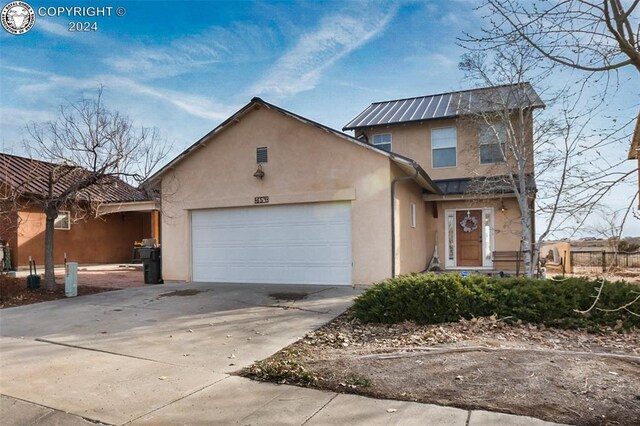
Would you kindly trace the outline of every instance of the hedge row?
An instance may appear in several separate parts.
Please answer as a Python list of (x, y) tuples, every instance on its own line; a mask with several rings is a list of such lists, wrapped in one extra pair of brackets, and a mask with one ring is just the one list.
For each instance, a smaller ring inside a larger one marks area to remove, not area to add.
[[(406, 275), (384, 281), (366, 290), (353, 302), (352, 314), (364, 322), (396, 323), (408, 320), (423, 324), (431, 324), (454, 321), (465, 318), (495, 315), (499, 317), (563, 328), (585, 328), (596, 329), (608, 326), (615, 327), (619, 320), (624, 328), (640, 327), (640, 318), (623, 309), (608, 313), (602, 309), (615, 310), (633, 301), (638, 295), (640, 287), (623, 282), (606, 282), (596, 307), (586, 314), (581, 314), (575, 310), (586, 310), (592, 305), (601, 281), (582, 278), (573, 278), (553, 280), (541, 280), (522, 278), (497, 278), (474, 274), (465, 278), (458, 274), (438, 274), (427, 273)], [(627, 307), (632, 311), (640, 314), (640, 300)]]

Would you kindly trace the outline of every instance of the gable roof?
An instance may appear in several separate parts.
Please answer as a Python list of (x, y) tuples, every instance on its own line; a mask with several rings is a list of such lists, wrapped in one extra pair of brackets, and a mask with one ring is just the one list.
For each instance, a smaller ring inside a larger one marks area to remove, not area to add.
[(342, 128), (343, 131), (366, 127), (412, 122), (417, 122), (445, 118), (449, 118), (481, 112), (503, 109), (506, 103), (510, 109), (520, 107), (540, 108), (546, 106), (528, 82), (518, 84), (488, 87), (409, 98), (377, 102), (373, 103)]
[(636, 121), (635, 129), (632, 136), (630, 149), (628, 155), (628, 159), (638, 159), (640, 154), (640, 112)]
[[(4, 153), (0, 153), (0, 182), (8, 187), (27, 195), (36, 196), (46, 196), (48, 189), (49, 174), (53, 171), (57, 173), (68, 172), (54, 185), (53, 192), (54, 196), (58, 196), (66, 189), (88, 173), (85, 169), (47, 162)], [(116, 203), (146, 201), (150, 199), (144, 191), (130, 185), (117, 177), (110, 176), (105, 178), (99, 185), (92, 186), (80, 191), (77, 196), (78, 200), (106, 203)]]
[(416, 174), (415, 181), (422, 187), (430, 192), (437, 194), (441, 194), (440, 190), (420, 165), (412, 159), (390, 152), (381, 149), (353, 137), (344, 133), (269, 103), (258, 97), (253, 97), (251, 101), (226, 120), (204, 136), (180, 154), (148, 179), (144, 184), (151, 185), (161, 177), (165, 172), (174, 167), (201, 146), (209, 139), (222, 132), (228, 127), (236, 122), (242, 117), (255, 109), (264, 107), (308, 125), (314, 126), (343, 140), (387, 157), (404, 171), (408, 174)]

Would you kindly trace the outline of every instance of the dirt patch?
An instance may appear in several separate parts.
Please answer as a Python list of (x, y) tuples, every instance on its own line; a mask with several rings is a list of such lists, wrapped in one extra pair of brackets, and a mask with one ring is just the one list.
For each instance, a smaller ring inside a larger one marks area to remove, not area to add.
[(190, 289), (186, 289), (184, 290), (178, 290), (160, 294), (158, 298), (168, 297), (179, 296), (193, 296), (203, 292), (200, 290)]
[[(611, 271), (604, 275), (607, 281), (615, 282), (616, 281), (624, 281), (633, 284), (640, 285), (640, 271), (636, 270), (617, 270), (615, 271)], [(582, 271), (571, 274), (571, 273), (564, 274), (569, 277), (586, 277), (590, 279), (601, 279), (603, 276), (602, 272), (596, 272)], [(554, 273), (547, 273), (547, 277), (556, 274)], [(557, 274), (560, 275), (562, 271), (558, 271)]]
[(280, 301), (297, 301), (305, 299), (308, 295), (308, 293), (296, 292), (283, 292), (279, 293), (270, 293), (269, 295), (272, 299)]
[(440, 404), (468, 409), (483, 409), (536, 417), (551, 421), (583, 425), (636, 425), (640, 412), (640, 334), (637, 330), (618, 334), (613, 330), (597, 334), (576, 330), (560, 330), (525, 324), (508, 325), (494, 318), (477, 319), (433, 326), (419, 326), (409, 322), (390, 326), (363, 324), (345, 314), (265, 361), (259, 362), (244, 372), (251, 377), (313, 386), (336, 391), (355, 393), (376, 397)]
[[(90, 269), (85, 267), (81, 267), (78, 272), (78, 285), (102, 287), (121, 288), (144, 287), (144, 275), (140, 267), (124, 267), (116, 269)], [(57, 274), (55, 279), (59, 282), (64, 282), (64, 274)]]
[[(0, 308), (5, 308), (61, 299), (66, 298), (65, 293), (64, 284), (57, 284), (54, 291), (48, 291), (43, 285), (38, 289), (28, 289), (26, 283), (26, 278), (11, 278), (4, 275), (0, 277)], [(114, 288), (109, 288), (79, 285), (77, 290), (78, 296), (100, 293), (106, 291), (117, 290)]]

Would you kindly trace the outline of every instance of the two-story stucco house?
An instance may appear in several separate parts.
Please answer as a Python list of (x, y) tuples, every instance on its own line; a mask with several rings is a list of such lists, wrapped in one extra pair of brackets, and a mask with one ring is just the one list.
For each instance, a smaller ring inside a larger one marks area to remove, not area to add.
[[(423, 197), (428, 214), (426, 218), (428, 253), (432, 253), (437, 243), (440, 265), (446, 269), (521, 271), (521, 248), (522, 228), (520, 210), (508, 177), (519, 171), (510, 150), (521, 150), (520, 157), (526, 164), (519, 172), (524, 174), (529, 188), (528, 209), (534, 210), (535, 192), (533, 153), (533, 127), (531, 110), (545, 106), (530, 85), (525, 83), (518, 85), (510, 85), (386, 101), (373, 103), (344, 127), (344, 131), (353, 130), (356, 138), (378, 147), (410, 158), (420, 164), (441, 190), (441, 194), (424, 192)], [(509, 117), (513, 134), (520, 134), (518, 127), (522, 127), (522, 141), (507, 142), (502, 117)], [(533, 224), (530, 228), (532, 242), (535, 229)], [(522, 108), (529, 111), (519, 115)], [(500, 111), (508, 106), (508, 112)]]
[[(469, 91), (374, 103), (343, 128), (356, 131), (352, 137), (256, 98), (148, 179), (162, 191), (163, 278), (168, 281), (226, 282), (348, 285), (367, 284), (395, 275), (426, 270), (437, 255), (441, 268), (453, 270), (514, 270), (514, 263), (497, 265), (497, 254), (520, 251), (520, 209), (507, 188), (487, 193), (470, 194), (471, 179), (504, 173), (494, 145), (481, 137), (482, 130), (464, 123), (465, 112), (478, 109), (473, 91)], [(523, 86), (532, 108), (544, 106), (531, 87)], [(525, 123), (530, 139), (532, 123)]]

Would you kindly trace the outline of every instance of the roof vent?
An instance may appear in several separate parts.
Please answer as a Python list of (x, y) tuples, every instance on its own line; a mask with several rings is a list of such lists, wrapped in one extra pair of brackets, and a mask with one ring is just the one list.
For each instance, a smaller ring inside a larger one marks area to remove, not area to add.
[(258, 164), (267, 163), (268, 159), (268, 154), (267, 147), (259, 147), (261, 148), (257, 148), (257, 162)]

